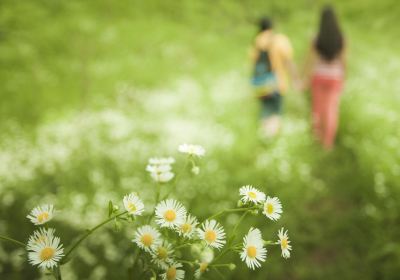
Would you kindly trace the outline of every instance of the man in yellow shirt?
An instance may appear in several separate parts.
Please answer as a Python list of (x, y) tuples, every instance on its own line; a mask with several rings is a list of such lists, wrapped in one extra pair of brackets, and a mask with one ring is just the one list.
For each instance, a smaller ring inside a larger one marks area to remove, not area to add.
[(272, 26), (272, 22), (267, 18), (263, 18), (260, 22), (260, 31), (255, 39), (251, 54), (254, 65), (254, 70), (252, 82), (257, 96), (261, 104), (261, 117), (262, 121), (261, 128), (264, 135), (268, 137), (276, 136), (280, 129), (280, 117), (282, 109), (282, 97), (287, 90), (289, 85), (289, 77), (296, 75), (295, 67), (293, 61), (293, 50), (289, 39), (285, 35), (274, 33)]

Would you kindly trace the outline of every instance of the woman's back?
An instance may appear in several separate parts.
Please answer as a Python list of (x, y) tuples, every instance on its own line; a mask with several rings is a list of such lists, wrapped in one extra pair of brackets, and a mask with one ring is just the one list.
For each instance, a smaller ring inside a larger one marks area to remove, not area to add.
[(315, 61), (313, 69), (313, 73), (314, 75), (326, 78), (337, 79), (343, 79), (344, 75), (345, 68), (343, 56), (343, 51), (337, 56), (334, 59), (330, 60), (325, 59), (322, 55), (319, 54), (317, 50), (315, 50)]

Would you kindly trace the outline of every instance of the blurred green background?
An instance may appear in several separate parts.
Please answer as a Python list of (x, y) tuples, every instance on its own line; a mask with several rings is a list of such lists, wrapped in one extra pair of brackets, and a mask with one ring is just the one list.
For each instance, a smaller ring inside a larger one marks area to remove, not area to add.
[[(203, 145), (207, 151), (198, 177), (192, 177), (188, 172), (177, 185), (169, 184), (171, 196), (179, 199), (198, 217), (203, 218), (216, 211), (236, 204), (239, 187), (246, 184), (258, 186), (269, 195), (279, 196), (284, 206), (284, 215), (276, 224), (259, 217), (250, 217), (240, 230), (244, 234), (251, 225), (261, 228), (265, 239), (275, 239), (277, 230), (283, 226), (288, 227), (294, 250), (290, 260), (281, 259), (279, 249), (272, 248), (262, 268), (253, 272), (246, 268), (237, 255), (229, 255), (225, 260), (239, 264), (235, 272), (226, 271), (227, 279), (398, 279), (400, 272), (400, 112), (400, 58), (399, 3), (395, 0), (333, 1), (349, 44), (349, 67), (345, 91), (342, 97), (337, 147), (327, 154), (313, 141), (309, 125), (309, 96), (291, 92), (286, 98), (283, 134), (276, 140), (266, 145), (257, 138), (257, 103), (252, 97), (248, 81), (250, 70), (247, 51), (257, 31), (255, 22), (262, 15), (271, 15), (278, 31), (289, 35), (294, 46), (296, 61), (301, 64), (317, 27), (319, 10), (325, 1), (293, 1), (55, 1), (51, 0), (21, 1), (1, 0), (0, 5), (0, 233), (25, 241), (34, 228), (25, 217), (34, 205), (53, 202), (59, 211), (54, 222), (62, 241), (66, 243), (107, 216), (107, 200), (121, 204), (121, 196), (135, 190), (150, 204), (154, 184), (144, 170), (149, 157), (172, 155), (178, 160), (174, 170), (181, 170), (184, 160), (175, 150), (180, 143), (189, 142)], [(117, 234), (110, 225), (80, 247), (75, 259), (63, 268), (64, 279), (128, 279), (134, 246), (130, 242), (134, 228), (130, 226)], [(0, 279), (48, 279), (20, 256), (23, 251), (12, 244), (0, 243)], [(219, 221), (229, 228), (239, 217), (231, 215)], [(212, 271), (204, 279), (219, 279)]]

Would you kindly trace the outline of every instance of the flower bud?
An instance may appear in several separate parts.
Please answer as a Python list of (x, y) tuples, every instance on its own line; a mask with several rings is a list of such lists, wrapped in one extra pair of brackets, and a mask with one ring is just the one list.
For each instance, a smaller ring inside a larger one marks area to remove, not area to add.
[(193, 174), (198, 175), (200, 172), (200, 168), (197, 166), (193, 166), (193, 168), (191, 170)]
[(258, 209), (255, 209), (250, 211), (251, 214), (256, 216), (257, 214), (258, 216)]
[(232, 263), (231, 264), (230, 262), (229, 267), (230, 270), (234, 270), (236, 267), (236, 265)]

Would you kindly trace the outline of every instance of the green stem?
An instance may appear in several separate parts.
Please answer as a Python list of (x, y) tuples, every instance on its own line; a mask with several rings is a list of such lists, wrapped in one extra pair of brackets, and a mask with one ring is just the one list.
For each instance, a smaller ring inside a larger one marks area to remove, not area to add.
[(176, 261), (182, 263), (186, 263), (190, 265), (194, 265), (196, 263), (194, 261), (180, 260)]
[[(156, 194), (155, 197), (155, 207), (156, 207), (159, 201), (161, 192), (161, 188), (160, 184), (157, 184), (156, 188), (157, 188)], [(154, 210), (149, 216), (147, 222), (147, 224), (151, 224), (150, 223), (155, 214)]]
[(213, 264), (209, 266), (214, 268), (218, 267), (228, 267), (228, 268), (232, 265), (230, 264)]
[(19, 241), (12, 238), (1, 235), (0, 234), (0, 239), (3, 240), (7, 241), (12, 242), (21, 246), (23, 247), (27, 246), (24, 243)]
[(135, 252), (133, 256), (133, 266), (132, 264), (133, 271), (134, 271), (137, 260), (139, 254), (139, 250), (140, 251), (138, 247), (136, 247), (135, 250)]
[(220, 259), (222, 257), (232, 249), (233, 248), (228, 248), (224, 250), (212, 261), (213, 263)]
[(245, 211), (240, 218), (236, 224), (233, 230), (233, 238), (235, 234), (238, 227), (241, 223), (245, 217), (248, 213), (248, 211)]
[(213, 267), (213, 268), (217, 273), (220, 279), (224, 279), (227, 277), (225, 276), (219, 271), (217, 267)]
[(153, 270), (155, 269), (151, 269), (152, 274), (155, 280), (156, 278), (157, 280), (157, 275), (155, 271)]
[(215, 219), (217, 217), (227, 213), (238, 212), (252, 210), (257, 209), (257, 206), (251, 206), (253, 207), (242, 208), (226, 209), (219, 212), (213, 215), (206, 219), (207, 220)]
[(175, 250), (188, 246), (192, 245), (194, 243), (186, 243), (179, 245), (174, 248), (174, 250)]
[(264, 245), (280, 245), (280, 243), (279, 242), (271, 241), (264, 241)]
[(111, 217), (102, 222), (96, 226), (89, 230), (73, 245), (65, 255), (61, 264), (64, 264), (68, 257), (80, 244), (83, 241), (95, 231), (99, 228), (108, 223), (116, 218), (126, 214), (128, 212), (126, 211)]
[(61, 271), (60, 266), (56, 266), (58, 267), (55, 267), (54, 272), (54, 276), (56, 280), (62, 280)]
[(186, 160), (184, 165), (182, 169), (181, 169), (179, 173), (177, 173), (177, 174), (174, 181), (175, 181), (175, 186), (176, 186), (178, 182), (178, 178), (179, 180), (182, 174), (183, 174), (187, 167), (191, 156), (189, 156)]

